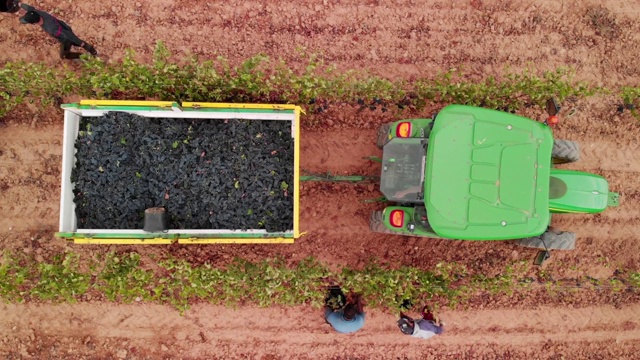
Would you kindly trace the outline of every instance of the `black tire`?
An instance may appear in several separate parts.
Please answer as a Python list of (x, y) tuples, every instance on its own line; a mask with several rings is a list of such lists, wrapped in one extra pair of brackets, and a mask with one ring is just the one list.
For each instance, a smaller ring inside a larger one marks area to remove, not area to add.
[(388, 134), (392, 124), (388, 123), (383, 125), (378, 129), (377, 136), (376, 144), (378, 148), (382, 149), (389, 141)]
[(542, 240), (543, 237), (548, 249), (553, 250), (574, 250), (575, 248), (576, 237), (575, 233), (569, 232), (560, 232), (558, 233), (550, 231), (546, 231), (546, 232), (536, 237), (527, 238), (516, 240), (515, 243), (520, 246), (545, 250)]
[(575, 162), (579, 160), (580, 156), (580, 149), (578, 144), (572, 141), (567, 140), (555, 139), (553, 148), (552, 153), (552, 160), (554, 164), (562, 164)]
[(0, 0), (0, 12), (16, 13), (20, 10), (20, 6), (18, 4), (18, 0)]
[(370, 221), (370, 230), (373, 232), (380, 233), (393, 234), (397, 235), (398, 233), (390, 230), (384, 225), (383, 218), (383, 212), (381, 211), (376, 211), (371, 214)]

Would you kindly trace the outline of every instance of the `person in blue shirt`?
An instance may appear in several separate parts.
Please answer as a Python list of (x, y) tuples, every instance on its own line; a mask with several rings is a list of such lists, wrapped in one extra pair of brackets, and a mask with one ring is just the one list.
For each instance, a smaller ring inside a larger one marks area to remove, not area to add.
[(334, 310), (327, 306), (325, 308), (325, 319), (338, 333), (352, 333), (358, 331), (363, 327), (365, 319), (365, 314), (363, 311), (363, 306), (360, 294), (351, 294), (350, 298), (342, 309)]

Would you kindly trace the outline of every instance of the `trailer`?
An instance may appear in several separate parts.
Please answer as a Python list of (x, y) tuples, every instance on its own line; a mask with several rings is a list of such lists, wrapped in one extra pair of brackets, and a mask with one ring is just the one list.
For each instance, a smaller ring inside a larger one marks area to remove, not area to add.
[[(64, 111), (64, 128), (59, 231), (56, 236), (81, 244), (128, 244), (293, 243), (299, 236), (300, 128), (299, 123), (301, 108), (294, 105), (247, 104), (141, 101), (82, 100), (78, 103), (61, 105)], [(108, 120), (112, 129), (130, 129), (146, 136), (122, 136), (118, 139), (103, 126)], [(239, 199), (247, 205), (256, 199), (265, 210), (229, 209)], [(264, 171), (258, 167), (266, 160), (286, 167), (285, 175), (276, 170)], [(231, 145), (225, 142), (227, 130), (245, 142)], [(205, 177), (207, 187), (194, 189), (188, 181)], [(84, 159), (97, 151), (105, 152), (104, 159)], [(224, 228), (225, 224), (233, 224), (239, 221), (246, 221), (236, 228)], [(165, 131), (177, 138), (162, 139)], [(202, 136), (197, 129), (207, 129), (207, 136)], [(274, 148), (277, 139), (286, 145)], [(108, 153), (117, 150), (118, 156)], [(189, 162), (197, 165), (189, 169)], [(171, 162), (181, 162), (172, 167)], [(270, 203), (275, 210), (269, 211)], [(197, 226), (184, 226), (191, 223)]]

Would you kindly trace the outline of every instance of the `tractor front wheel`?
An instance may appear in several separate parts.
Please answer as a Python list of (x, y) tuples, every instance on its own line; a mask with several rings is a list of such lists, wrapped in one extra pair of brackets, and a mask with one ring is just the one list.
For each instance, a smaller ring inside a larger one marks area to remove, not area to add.
[(538, 236), (529, 238), (520, 239), (515, 241), (517, 245), (530, 248), (545, 249), (544, 243), (548, 250), (574, 250), (575, 248), (576, 237), (575, 233), (569, 232), (555, 232), (547, 230), (546, 232)]
[(385, 225), (383, 219), (383, 212), (381, 211), (376, 211), (371, 214), (370, 221), (370, 230), (373, 232), (380, 233), (393, 234), (397, 234), (397, 233), (388, 229)]
[(567, 140), (555, 139), (552, 152), (552, 159), (554, 164), (562, 164), (575, 162), (579, 160), (580, 156), (580, 152), (579, 145), (572, 141)]
[(377, 147), (381, 149), (389, 142), (389, 138), (388, 135), (392, 124), (390, 122), (389, 124), (385, 124), (381, 126), (378, 130), (377, 135), (377, 139), (376, 143)]

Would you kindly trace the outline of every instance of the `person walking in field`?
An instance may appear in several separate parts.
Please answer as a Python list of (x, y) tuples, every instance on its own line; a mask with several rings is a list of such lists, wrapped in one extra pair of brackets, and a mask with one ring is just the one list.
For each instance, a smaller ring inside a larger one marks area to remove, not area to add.
[(60, 42), (60, 57), (63, 59), (76, 59), (80, 57), (80, 53), (70, 51), (73, 46), (81, 47), (94, 56), (97, 56), (97, 52), (94, 47), (77, 37), (73, 32), (72, 28), (63, 21), (58, 19), (46, 12), (38, 10), (31, 6), (26, 4), (20, 3), (20, 7), (27, 13), (19, 19), (22, 24), (33, 24), (40, 25), (43, 30)]
[(428, 307), (424, 306), (422, 313), (422, 318), (415, 320), (401, 312), (400, 314), (400, 318), (396, 323), (403, 334), (418, 338), (428, 339), (436, 335), (441, 335), (444, 331), (444, 322), (440, 321), (437, 323), (434, 316)]
[(338, 333), (352, 333), (361, 329), (364, 324), (365, 317), (362, 300), (360, 295), (351, 293), (346, 301), (346, 305), (342, 303), (345, 297), (340, 288), (336, 287), (330, 290), (330, 294), (326, 300), (325, 313), (325, 319)]

